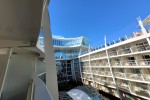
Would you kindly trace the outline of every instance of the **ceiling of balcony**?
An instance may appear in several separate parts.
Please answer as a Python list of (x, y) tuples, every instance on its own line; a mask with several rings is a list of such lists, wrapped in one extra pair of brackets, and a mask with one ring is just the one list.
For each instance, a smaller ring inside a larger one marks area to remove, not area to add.
[[(22, 42), (36, 43), (36, 41), (37, 41), (40, 29), (42, 16), (43, 6), (43, 1), (45, 0), (0, 0), (0, 39), (0, 44), (7, 42), (14, 41), (15, 41), (14, 43), (18, 44), (17, 42), (24, 41)], [(1, 43), (4, 39), (6, 41)], [(20, 46), (22, 44), (20, 43), (19, 43)]]

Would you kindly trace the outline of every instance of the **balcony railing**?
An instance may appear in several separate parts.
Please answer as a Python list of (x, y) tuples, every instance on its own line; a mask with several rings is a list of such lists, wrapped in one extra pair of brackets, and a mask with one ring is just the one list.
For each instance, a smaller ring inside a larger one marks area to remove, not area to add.
[(133, 89), (134, 90), (136, 94), (148, 97), (150, 97), (150, 90), (149, 86), (145, 87), (134, 86)]
[(119, 77), (123, 78), (127, 77), (125, 75), (125, 73), (117, 72), (113, 73), (115, 74), (115, 77)]
[(109, 66), (109, 63), (107, 62), (103, 62), (102, 65), (105, 66)]
[(150, 81), (150, 74), (143, 74), (144, 80), (146, 81)]
[(150, 50), (150, 46), (147, 44), (148, 45), (143, 45), (135, 46), (131, 47), (132, 52), (138, 52)]
[(105, 75), (105, 72), (104, 71), (100, 71), (99, 74), (101, 75)]
[(92, 70), (92, 73), (97, 74), (99, 74), (99, 71), (97, 70)]
[(126, 77), (130, 79), (138, 80), (142, 80), (143, 82), (144, 79), (143, 75), (139, 74), (127, 73), (126, 72)]
[(84, 61), (88, 61), (89, 59), (87, 56), (86, 58), (82, 58), (81, 57), (80, 62)]
[(100, 63), (91, 63), (91, 66), (95, 67), (99, 67), (103, 65)]
[[(150, 66), (150, 59), (140, 59), (138, 60), (131, 60), (121, 61), (123, 62), (119, 61), (111, 61), (111, 66)], [(100, 63), (91, 63), (91, 66), (94, 67), (108, 67), (109, 65), (109, 63), (107, 62), (104, 62)], [(85, 67), (90, 67), (87, 65), (82, 65)]]
[(112, 61), (111, 64), (113, 66), (122, 66), (121, 61)]
[(95, 74), (104, 75), (111, 76), (111, 73), (108, 71), (91, 71)]
[(137, 61), (138, 63), (138, 65), (143, 66), (149, 66), (150, 64), (150, 59), (142, 59)]
[(115, 86), (114, 82), (112, 81), (105, 80), (101, 80), (100, 82), (105, 85)]
[(119, 55), (131, 53), (131, 49), (129, 48), (124, 48), (126, 49), (122, 49), (118, 50), (118, 53)]
[(126, 89), (124, 90), (129, 90), (129, 85), (125, 83), (119, 83), (117, 82), (119, 88)]
[(106, 54), (100, 54), (100, 57), (106, 57)]
[(123, 61), (122, 64), (124, 66), (137, 66), (137, 61), (135, 60), (129, 60), (127, 61)]
[(112, 61), (111, 64), (113, 66), (150, 66), (150, 59), (141, 59), (139, 60), (129, 60), (121, 62), (122, 61)]
[(86, 72), (90, 72), (90, 68), (88, 67), (84, 67), (83, 69), (82, 67), (82, 71)]
[(101, 81), (100, 78), (95, 77), (97, 78), (95, 78), (94, 76), (94, 81), (99, 82)]
[(83, 74), (82, 77), (89, 80), (92, 80), (92, 76), (91, 75), (87, 75)]
[(106, 57), (106, 54), (97, 54), (99, 55), (95, 55), (91, 56), (91, 59), (101, 58)]
[(109, 57), (110, 56), (114, 56), (118, 55), (117, 52), (118, 51), (114, 51), (112, 52), (108, 52)]
[(147, 43), (146, 45), (141, 45), (129, 47), (122, 49), (121, 49), (107, 53), (110, 55), (108, 56), (113, 56), (125, 54), (132, 53), (145, 51), (150, 50), (150, 47)]
[(81, 72), (90, 73), (90, 70), (84, 70)]
[[(143, 34), (142, 32), (134, 32), (134, 35), (132, 32), (132, 34), (128, 36), (127, 37), (127, 34), (125, 38), (118, 38), (120, 39), (107, 44), (107, 46), (110, 46), (115, 44), (118, 43), (128, 40), (134, 38), (144, 35)], [(133, 50), (133, 52), (138, 51), (138, 49), (134, 51), (134, 49), (132, 50), (130, 49), (129, 51), (128, 48), (125, 48), (125, 50), (121, 50), (119, 51), (118, 49), (118, 54), (121, 53), (119, 54), (124, 54), (131, 53)], [(95, 51), (95, 50), (99, 50), (100, 49), (105, 48), (104, 44), (103, 46), (90, 50), (86, 51), (80, 55), (84, 54)], [(114, 53), (110, 53), (110, 57), (111, 56), (117, 55), (115, 53), (113, 54)], [(146, 29), (148, 30), (148, 34), (150, 29)], [(150, 47), (146, 48), (150, 50)], [(140, 50), (142, 48), (141, 46)], [(136, 48), (136, 47), (135, 46), (135, 48)]]
[(88, 65), (82, 65), (82, 67), (91, 67)]
[(96, 55), (91, 56), (91, 59), (99, 58), (100, 56), (100, 54)]
[(115, 87), (115, 83), (111, 81), (107, 81), (107, 84), (111, 86)]
[(100, 63), (91, 63), (91, 66), (96, 67), (98, 67), (109, 66), (108, 62), (102, 62)]
[(111, 76), (111, 73), (109, 71), (105, 71), (105, 75)]

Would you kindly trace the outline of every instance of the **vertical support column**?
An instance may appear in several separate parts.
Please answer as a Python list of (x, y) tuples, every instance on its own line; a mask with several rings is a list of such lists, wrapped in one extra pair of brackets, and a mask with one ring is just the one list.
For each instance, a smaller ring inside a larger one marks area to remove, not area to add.
[(82, 83), (83, 83), (82, 71), (81, 68), (80, 57), (79, 58), (79, 66), (80, 72)]
[(46, 72), (46, 84), (54, 100), (59, 100), (58, 91), (57, 75), (56, 64), (55, 65), (54, 55), (54, 51), (52, 43), (52, 36), (50, 28), (50, 22), (48, 10), (47, 4), (43, 13), (43, 17), (42, 22), (43, 30), (44, 42), (45, 56)]
[(113, 81), (115, 83), (118, 94), (119, 94), (120, 100), (122, 100), (122, 96), (121, 96), (119, 91), (118, 86), (115, 79), (114, 73), (113, 73), (110, 61), (107, 48), (106, 40), (106, 36), (105, 35), (104, 42), (105, 42), (106, 54), (108, 62), (109, 67), (112, 75)]
[[(137, 19), (139, 24), (141, 28), (141, 30), (144, 35), (148, 33), (147, 32), (146, 29), (145, 29), (140, 17), (138, 18)], [(150, 39), (148, 38), (146, 38), (147, 41), (150, 46)]]
[(74, 60), (76, 59), (72, 59), (71, 64), (72, 76), (73, 80), (75, 80), (77, 82), (76, 78), (74, 65), (75, 64)]
[(66, 67), (65, 65), (66, 69), (66, 80), (67, 78), (66, 82), (68, 82), (68, 75), (67, 71), (68, 73), (67, 67), (67, 63), (68, 65), (67, 60), (65, 60), (65, 63)]
[(5, 67), (4, 70), (5, 68), (4, 73), (2, 81), (2, 84), (0, 90), (0, 100), (2, 96), (2, 90), (3, 92), (4, 85), (6, 78), (8, 68), (10, 60), (10, 59), (12, 52), (12, 48), (9, 48), (7, 51), (7, 57), (6, 66), (3, 67)]

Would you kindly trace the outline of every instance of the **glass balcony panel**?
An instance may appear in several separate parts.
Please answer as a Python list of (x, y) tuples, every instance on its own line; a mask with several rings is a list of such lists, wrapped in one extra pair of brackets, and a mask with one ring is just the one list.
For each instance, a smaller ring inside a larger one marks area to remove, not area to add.
[(126, 83), (117, 83), (119, 88), (126, 89), (124, 90), (129, 90), (129, 85)]
[(104, 62), (103, 61), (102, 66), (109, 66), (108, 62)]
[(109, 71), (105, 71), (105, 75), (111, 76), (111, 73)]
[(108, 55), (111, 56), (116, 56), (117, 55), (117, 51), (112, 51), (114, 52), (109, 52)]
[(143, 76), (145, 80), (146, 81), (150, 81), (150, 75), (148, 74), (143, 74)]
[(140, 45), (132, 47), (131, 48), (132, 51), (134, 52), (138, 52), (150, 50), (150, 46), (147, 44), (145, 45)]
[(134, 92), (139, 95), (147, 97), (150, 97), (150, 89), (148, 85), (146, 87), (140, 86), (135, 86), (131, 89), (134, 89)]
[(140, 74), (127, 73), (126, 72), (126, 77), (130, 79), (141, 80), (143, 81), (143, 77), (142, 79), (143, 76)]
[(137, 60), (129, 60), (127, 61), (123, 61), (122, 64), (124, 66), (137, 66), (136, 61)]
[(116, 78), (117, 77), (125, 78), (125, 73), (117, 72), (114, 73)]
[(150, 64), (150, 59), (142, 59), (137, 61), (138, 63), (138, 65), (143, 66), (149, 66)]
[(121, 66), (121, 61), (112, 61), (111, 64), (113, 66)]

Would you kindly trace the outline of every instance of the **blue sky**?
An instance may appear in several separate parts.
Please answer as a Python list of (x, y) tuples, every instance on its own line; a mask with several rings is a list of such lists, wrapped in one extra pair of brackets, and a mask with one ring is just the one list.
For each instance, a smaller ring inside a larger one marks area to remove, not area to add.
[(51, 26), (51, 30), (53, 35), (59, 35), (67, 38), (72, 37), (76, 37), (83, 36), (87, 37), (90, 41), (92, 45), (98, 45), (103, 44), (104, 36), (105, 35), (108, 37), (107, 41), (111, 41), (123, 36), (126, 34), (128, 35), (129, 34), (133, 31), (139, 30), (139, 27), (137, 27), (137, 23), (136, 18), (139, 16), (143, 19), (149, 15), (150, 13), (150, 0), (51, 0), (49, 7)]

